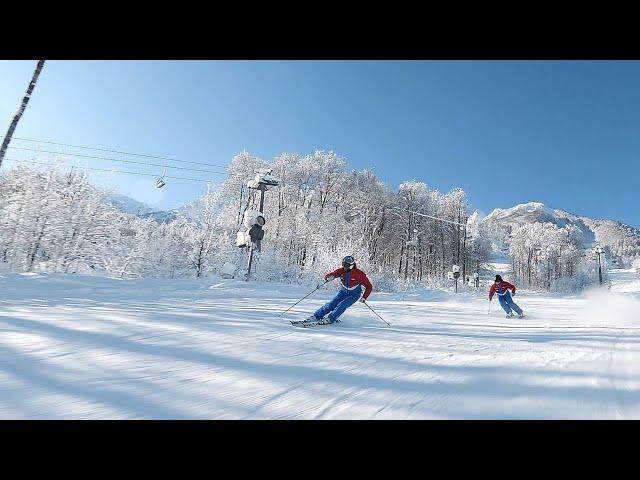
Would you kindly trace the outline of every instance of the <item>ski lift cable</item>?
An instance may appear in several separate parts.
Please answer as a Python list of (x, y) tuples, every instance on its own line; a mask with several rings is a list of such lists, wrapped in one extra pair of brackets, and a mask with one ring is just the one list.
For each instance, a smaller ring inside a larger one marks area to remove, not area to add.
[[(98, 171), (127, 174), (145, 176), (157, 177), (157, 174), (116, 170), (112, 169), (103, 169), (94, 167), (76, 166), (68, 164), (64, 164), (64, 166), (75, 168), (79, 168)], [(49, 166), (53, 166), (56, 164), (45, 162), (40, 162), (31, 160), (15, 159), (10, 158), (6, 158), (3, 160), (12, 162), (36, 164)], [(183, 180), (196, 181), (206, 183), (210, 182), (212, 180), (207, 180), (183, 177), (166, 176), (163, 178), (167, 178), (177, 180)]]
[(167, 160), (181, 163), (185, 163), (216, 167), (226, 168), (226, 165), (214, 164), (201, 162), (187, 161), (169, 157), (165, 157), (145, 154), (129, 152), (112, 149), (69, 144), (58, 142), (39, 140), (21, 137), (15, 137), (14, 135), (13, 139), (36, 143), (43, 143), (62, 146), (92, 150), (129, 155), (162, 160)]
[[(125, 163), (136, 164), (159, 167), (165, 167), (165, 164), (160, 164), (136, 161), (132, 160), (118, 159), (106, 157), (86, 155), (64, 152), (44, 150), (21, 147), (9, 146), (10, 149), (53, 154), (63, 155), (84, 158), (104, 160)], [(221, 174), (225, 174), (228, 172), (219, 172), (208, 170), (196, 169), (185, 167), (173, 166), (169, 165), (170, 168), (175, 169), (189, 171)]]
[[(143, 176), (156, 176), (156, 174), (152, 174), (139, 172), (124, 171), (111, 169), (101, 169), (99, 168), (75, 165), (64, 163), (63, 165), (67, 167), (101, 171), (107, 172), (127, 174)], [(48, 166), (54, 166), (54, 163), (46, 162), (41, 162), (30, 160), (9, 158), (5, 157), (3, 160), (8, 162), (25, 163), (36, 164)], [(175, 180), (183, 180), (196, 181), (204, 183), (212, 182), (214, 180), (207, 180), (183, 177), (166, 176), (163, 178), (167, 178)], [(246, 185), (239, 183), (227, 184), (230, 185), (243, 187)]]
[(445, 222), (462, 226), (466, 228), (467, 226), (468, 225), (464, 224), (457, 222), (437, 217), (425, 214), (410, 210), (406, 209), (402, 209), (398, 207), (390, 207), (390, 208), (401, 211), (415, 214), (421, 216)]

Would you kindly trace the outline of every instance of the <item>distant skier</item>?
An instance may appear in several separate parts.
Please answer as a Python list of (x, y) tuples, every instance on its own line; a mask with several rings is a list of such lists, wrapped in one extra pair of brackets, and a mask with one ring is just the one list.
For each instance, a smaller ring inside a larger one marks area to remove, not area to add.
[(521, 308), (513, 301), (512, 297), (516, 292), (516, 287), (510, 283), (502, 280), (501, 275), (496, 275), (494, 284), (491, 285), (489, 292), (489, 300), (491, 301), (493, 295), (497, 293), (500, 304), (507, 314), (508, 318), (514, 316), (512, 309), (517, 313), (519, 318), (523, 318), (524, 314)]
[(326, 281), (336, 278), (340, 278), (342, 285), (339, 291), (332, 300), (321, 307), (311, 316), (306, 320), (325, 324), (334, 323), (344, 312), (349, 307), (359, 300), (364, 303), (372, 291), (372, 285), (365, 273), (356, 267), (355, 259), (351, 256), (345, 256), (342, 262), (342, 267), (328, 273), (324, 277)]

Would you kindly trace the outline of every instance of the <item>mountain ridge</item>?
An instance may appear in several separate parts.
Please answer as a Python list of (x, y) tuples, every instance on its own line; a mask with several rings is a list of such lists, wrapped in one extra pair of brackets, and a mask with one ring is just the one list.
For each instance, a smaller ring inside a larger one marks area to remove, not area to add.
[(506, 238), (512, 230), (523, 225), (538, 222), (548, 222), (554, 224), (560, 228), (570, 225), (577, 227), (583, 234), (583, 245), (585, 249), (591, 248), (598, 244), (608, 249), (610, 254), (623, 260), (628, 260), (640, 255), (640, 230), (619, 220), (594, 218), (576, 214), (562, 209), (556, 209), (548, 207), (540, 202), (528, 202), (505, 209), (497, 208), (480, 220), (479, 225), (483, 226), (497, 238)]
[(155, 210), (148, 205), (123, 194), (112, 193), (106, 196), (106, 201), (120, 210), (121, 212), (134, 215), (143, 218), (148, 218), (150, 217), (158, 223), (168, 223), (175, 219), (177, 214), (177, 210), (172, 210), (168, 211), (162, 210)]

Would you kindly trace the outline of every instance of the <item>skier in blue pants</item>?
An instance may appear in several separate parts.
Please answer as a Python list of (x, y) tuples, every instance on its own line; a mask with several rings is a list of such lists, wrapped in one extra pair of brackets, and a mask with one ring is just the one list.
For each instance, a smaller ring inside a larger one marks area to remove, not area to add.
[(342, 267), (328, 273), (324, 277), (326, 281), (336, 278), (340, 278), (342, 285), (339, 291), (333, 299), (318, 309), (313, 315), (309, 317), (308, 321), (318, 321), (323, 324), (335, 323), (348, 307), (349, 307), (359, 300), (364, 303), (372, 291), (372, 285), (365, 273), (356, 267), (355, 259), (351, 256), (346, 256), (342, 262)]
[(499, 302), (501, 306), (505, 311), (508, 317), (514, 317), (512, 310), (516, 312), (521, 319), (524, 315), (522, 309), (512, 300), (512, 292), (514, 296), (517, 288), (510, 283), (502, 280), (501, 275), (496, 275), (494, 284), (490, 287), (489, 294), (490, 302), (494, 294), (498, 295)]
[(342, 287), (332, 300), (321, 307), (313, 314), (316, 319), (321, 319), (328, 314), (328, 319), (330, 323), (334, 323), (344, 312), (349, 307), (355, 303), (361, 296), (362, 290), (362, 286), (359, 285), (352, 290), (348, 290)]

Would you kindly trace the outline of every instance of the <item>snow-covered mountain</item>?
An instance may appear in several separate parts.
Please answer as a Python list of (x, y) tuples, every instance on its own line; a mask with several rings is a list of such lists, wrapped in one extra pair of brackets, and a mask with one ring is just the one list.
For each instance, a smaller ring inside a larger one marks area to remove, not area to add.
[(618, 221), (607, 219), (594, 219), (589, 217), (577, 215), (560, 209), (552, 209), (539, 202), (530, 202), (505, 209), (499, 208), (494, 210), (480, 221), (481, 225), (498, 236), (507, 234), (513, 229), (525, 224), (539, 222), (549, 222), (560, 227), (568, 225), (576, 226), (582, 232), (584, 248), (589, 248), (597, 244), (608, 247), (615, 256), (626, 257), (640, 253), (640, 230)]
[(482, 222), (489, 223), (496, 223), (507, 224), (513, 226), (518, 226), (527, 223), (532, 223), (538, 221), (544, 222), (547, 221), (553, 221), (554, 216), (552, 210), (548, 208), (543, 204), (538, 202), (531, 202), (524, 204), (520, 204), (508, 209), (497, 208), (484, 218)]
[(169, 211), (155, 210), (143, 203), (137, 201), (125, 195), (113, 193), (107, 196), (106, 200), (123, 212), (145, 218), (152, 217), (157, 223), (167, 223), (173, 220), (176, 216), (176, 210)]
[(473, 213), (473, 214), (469, 216), (467, 220), (467, 224), (472, 225), (478, 225), (486, 218), (480, 211), (476, 209)]

